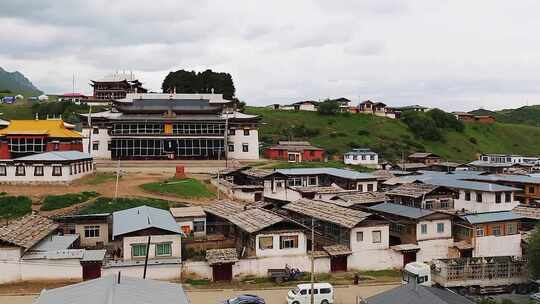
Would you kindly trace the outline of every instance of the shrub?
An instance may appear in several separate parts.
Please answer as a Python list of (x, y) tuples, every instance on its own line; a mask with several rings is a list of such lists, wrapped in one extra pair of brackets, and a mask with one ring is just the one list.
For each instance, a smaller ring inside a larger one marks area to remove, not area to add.
[(364, 129), (359, 129), (361, 130), (358, 130), (357, 134), (361, 136), (367, 136), (371, 133), (369, 131)]
[(438, 128), (456, 130), (454, 131), (463, 132), (464, 130), (464, 126), (463, 122), (459, 121), (453, 114), (445, 112), (439, 109), (434, 109), (426, 113), (433, 119), (433, 120)]
[(40, 210), (44, 211), (48, 211), (65, 208), (70, 206), (88, 201), (91, 198), (99, 196), (98, 192), (92, 191), (87, 191), (79, 193), (71, 193), (60, 195), (52, 195), (46, 196), (40, 209)]
[(402, 114), (402, 121), (406, 124), (416, 137), (427, 140), (436, 141), (440, 141), (443, 139), (443, 135), (432, 118), (424, 113), (417, 112), (411, 111), (407, 111)]
[(469, 142), (475, 145), (477, 144), (477, 139), (474, 137), (470, 137), (469, 140)]
[(32, 202), (29, 197), (23, 196), (0, 196), (0, 218), (4, 218), (7, 219), (20, 217), (31, 212), (32, 210), (31, 206)]
[(108, 197), (99, 197), (91, 204), (82, 210), (81, 210), (80, 214), (108, 213), (111, 213), (116, 211), (128, 209), (145, 205), (156, 208), (168, 210), (170, 202), (168, 201), (157, 199), (140, 197), (136, 198), (118, 198), (116, 199)]
[(333, 115), (339, 112), (339, 105), (337, 101), (327, 100), (325, 101), (320, 103), (318, 107), (318, 113), (324, 115)]

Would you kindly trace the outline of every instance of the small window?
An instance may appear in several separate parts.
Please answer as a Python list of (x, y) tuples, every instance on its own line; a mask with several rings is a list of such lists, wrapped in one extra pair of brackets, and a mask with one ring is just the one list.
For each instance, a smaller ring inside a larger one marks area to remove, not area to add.
[(356, 234), (356, 238), (357, 242), (363, 242), (363, 232), (357, 232)]
[(529, 193), (533, 194), (535, 191), (535, 187), (533, 186), (529, 186), (528, 189)]
[(242, 144), (242, 151), (245, 152), (249, 152), (249, 145), (247, 144)]
[(321, 288), (320, 290), (320, 294), (329, 294), (331, 293), (331, 289), (329, 288)]
[(250, 134), (250, 130), (248, 129), (244, 129), (243, 132), (244, 132), (244, 136), (249, 136)]
[(484, 228), (482, 227), (480, 227), (476, 229), (476, 236), (479, 237), (483, 237), (484, 235)]
[(357, 190), (361, 192), (365, 191), (363, 189), (363, 185), (362, 184), (358, 184), (357, 186)]
[(440, 233), (444, 233), (444, 225), (445, 227), (444, 223), (437, 223), (437, 232)]
[(298, 248), (298, 236), (296, 235), (292, 236), (280, 236), (280, 249)]
[(372, 242), (375, 243), (381, 243), (381, 231), (373, 231), (372, 234)]
[(317, 184), (317, 177), (313, 176), (311, 176), (310, 178), (309, 176), (308, 182), (310, 186), (318, 185)]
[(237, 130), (233, 129), (229, 129), (228, 134), (229, 135), (234, 136), (236, 132), (235, 131)]
[(482, 203), (481, 202), (483, 201), (482, 194), (481, 192), (476, 192), (476, 202)]
[(421, 234), (427, 234), (427, 224), (421, 224)]
[(373, 184), (367, 184), (367, 190), (368, 192), (372, 192), (374, 188)]
[(498, 204), (502, 202), (502, 197), (501, 193), (496, 193), (495, 198), (495, 202)]
[(263, 237), (259, 237), (259, 249), (263, 250), (272, 249), (273, 249), (273, 236), (265, 236)]
[(95, 134), (99, 134), (99, 128), (93, 128), (93, 129), (92, 133)]
[(96, 225), (91, 225), (93, 226), (84, 226), (84, 232), (85, 238), (91, 238), (100, 237), (100, 227)]
[(0, 176), (6, 176), (7, 174), (7, 167), (5, 166), (0, 166)]
[(59, 143), (53, 143), (53, 149), (54, 151), (58, 151), (59, 149)]
[(193, 231), (196, 232), (204, 232), (205, 230), (205, 222), (203, 221), (193, 221)]
[(146, 244), (133, 244), (132, 247), (132, 257), (144, 257), (146, 256), (147, 248)]
[(111, 151), (111, 147), (112, 145), (111, 141), (108, 141), (107, 144), (107, 150), (110, 151)]
[(156, 244), (156, 248), (155, 246), (156, 252), (156, 256), (171, 256), (172, 254), (172, 252), (171, 243), (159, 243), (161, 244)]
[(492, 228), (492, 234), (495, 236), (500, 236), (501, 234), (501, 226), (499, 225), (494, 225)]
[(53, 167), (52, 175), (55, 176), (62, 176), (62, 167), (60, 166), (53, 166), (52, 169)]
[(16, 168), (16, 176), (23, 176), (27, 175), (25, 173), (25, 166), (23, 165), (18, 165)]
[(375, 156), (373, 155), (371, 155), (370, 158), (370, 160), (375, 160)]
[(469, 191), (465, 191), (465, 201), (470, 201), (471, 199), (471, 193)]
[(303, 295), (307, 295), (307, 290), (304, 289), (300, 291), (300, 294)]
[(34, 169), (34, 176), (43, 176), (44, 174), (44, 170), (43, 166), (35, 166)]
[(99, 143), (98, 141), (94, 141), (92, 145), (92, 150), (96, 151), (99, 150)]
[(228, 152), (234, 152), (234, 145), (233, 144), (229, 144), (228, 147)]
[(505, 195), (505, 202), (508, 203), (512, 201), (512, 193), (510, 192), (506, 192)]
[(517, 233), (516, 224), (510, 223), (506, 225), (506, 235), (512, 235)]

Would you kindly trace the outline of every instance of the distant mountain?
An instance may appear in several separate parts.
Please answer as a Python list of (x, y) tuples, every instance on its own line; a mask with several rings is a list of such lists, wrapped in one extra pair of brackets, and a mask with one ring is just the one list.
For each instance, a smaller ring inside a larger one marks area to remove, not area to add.
[(8, 72), (0, 67), (0, 92), (3, 92), (7, 90), (15, 94), (19, 94), (37, 96), (44, 93), (34, 86), (31, 81), (18, 71), (12, 72)]
[(530, 125), (535, 126), (540, 126), (540, 105), (535, 105), (531, 106), (525, 106), (515, 109), (507, 109), (496, 111), (492, 111), (481, 109), (475, 110), (468, 113), (478, 115), (491, 115), (495, 117), (497, 121), (505, 123), (522, 124)]

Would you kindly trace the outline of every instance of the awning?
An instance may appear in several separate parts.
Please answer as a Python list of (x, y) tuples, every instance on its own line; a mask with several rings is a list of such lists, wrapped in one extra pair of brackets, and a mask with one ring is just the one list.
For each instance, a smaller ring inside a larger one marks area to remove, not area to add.
[(323, 246), (323, 250), (327, 252), (329, 254), (327, 255), (333, 256), (348, 255), (352, 254), (352, 252), (349, 247), (342, 245), (333, 245), (329, 246)]
[(400, 252), (411, 252), (420, 250), (420, 247), (416, 244), (401, 244), (399, 245), (391, 246), (390, 248), (393, 250)]
[(472, 244), (465, 241), (462, 241), (458, 242), (454, 242), (454, 247), (455, 247), (459, 250), (469, 250), (474, 248), (474, 246)]

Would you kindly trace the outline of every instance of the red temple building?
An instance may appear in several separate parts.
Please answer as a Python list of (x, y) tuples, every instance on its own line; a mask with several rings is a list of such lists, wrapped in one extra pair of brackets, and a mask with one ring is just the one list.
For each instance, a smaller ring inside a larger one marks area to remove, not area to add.
[(91, 85), (93, 88), (93, 95), (92, 99), (99, 100), (113, 100), (126, 98), (127, 93), (145, 93), (148, 91), (142, 85), (140, 81), (136, 79), (133, 73), (116, 73), (97, 80), (91, 80)]
[(61, 120), (12, 120), (6, 128), (0, 130), (0, 159), (11, 159), (34, 154), (52, 151), (83, 151), (82, 140), (81, 134), (73, 130), (73, 126), (65, 123)]

